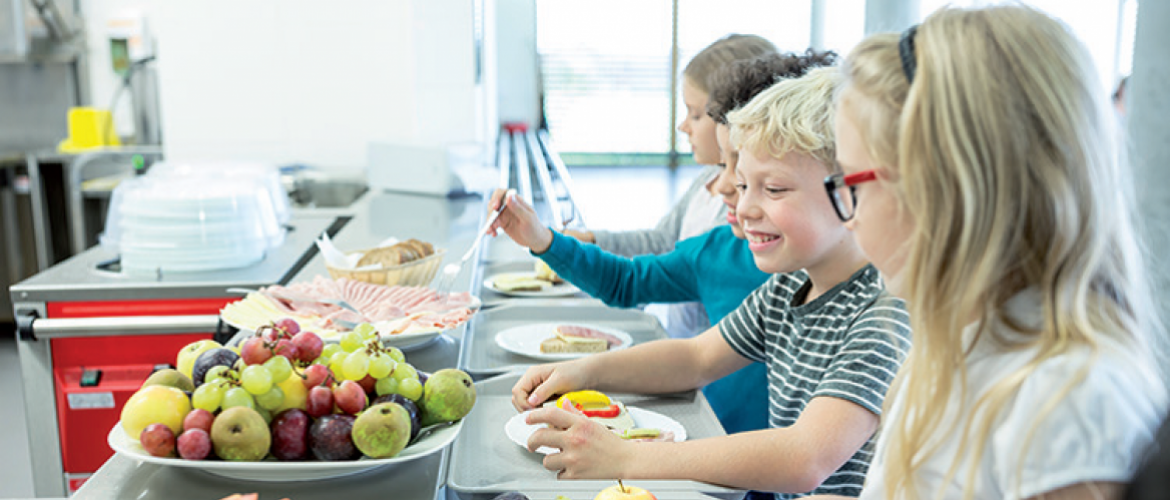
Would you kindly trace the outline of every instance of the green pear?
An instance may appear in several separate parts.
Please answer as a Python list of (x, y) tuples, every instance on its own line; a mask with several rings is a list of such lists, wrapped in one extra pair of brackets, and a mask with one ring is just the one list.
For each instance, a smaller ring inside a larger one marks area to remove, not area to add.
[(185, 392), (191, 392), (195, 389), (194, 384), (191, 379), (177, 370), (168, 368), (157, 371), (153, 373), (143, 382), (142, 387), (153, 385), (158, 385), (172, 387)]
[(260, 414), (251, 408), (240, 406), (229, 408), (221, 412), (213, 421), (211, 433), (211, 439), (216, 455), (225, 460), (234, 461), (260, 461), (267, 455), (271, 442), (271, 436), (268, 425)]
[(411, 435), (411, 419), (409, 413), (403, 406), (396, 403), (382, 403), (369, 408), (364, 411), (356, 418), (351, 432), (351, 436), (356, 447), (364, 454), (372, 458), (390, 458), (395, 456), (405, 448)]
[(424, 386), (424, 392), (420, 406), (423, 426), (441, 422), (456, 421), (467, 415), (474, 406), (476, 399), (476, 388), (471, 378), (467, 373), (457, 369), (442, 369), (432, 374), (427, 380)]

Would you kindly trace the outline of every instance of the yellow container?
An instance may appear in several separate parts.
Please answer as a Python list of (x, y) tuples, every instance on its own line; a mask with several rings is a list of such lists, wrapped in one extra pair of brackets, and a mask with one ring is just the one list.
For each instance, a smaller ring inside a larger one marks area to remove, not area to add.
[(68, 114), (68, 125), (69, 137), (60, 143), (58, 147), (59, 151), (69, 153), (110, 146), (119, 146), (120, 142), (117, 136), (111, 112), (107, 110), (88, 107), (73, 107)]

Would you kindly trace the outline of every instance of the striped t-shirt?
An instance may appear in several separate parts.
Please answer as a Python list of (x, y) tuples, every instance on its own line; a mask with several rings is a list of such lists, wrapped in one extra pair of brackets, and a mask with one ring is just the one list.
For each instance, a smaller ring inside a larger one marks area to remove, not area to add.
[[(805, 272), (776, 274), (746, 298), (742, 305), (719, 323), (720, 332), (731, 347), (746, 358), (767, 364), (768, 372), (770, 426), (776, 429), (792, 426), (812, 398), (823, 396), (839, 398), (855, 403), (878, 415), (888, 386), (906, 355), (910, 345), (909, 319), (903, 301), (886, 293), (878, 271), (868, 264), (848, 279), (810, 302), (803, 304), (811, 285)], [(812, 494), (828, 494), (854, 497), (859, 496), (872, 455), (873, 437), (862, 448), (815, 490), (802, 494), (776, 494), (777, 498), (794, 498)]]

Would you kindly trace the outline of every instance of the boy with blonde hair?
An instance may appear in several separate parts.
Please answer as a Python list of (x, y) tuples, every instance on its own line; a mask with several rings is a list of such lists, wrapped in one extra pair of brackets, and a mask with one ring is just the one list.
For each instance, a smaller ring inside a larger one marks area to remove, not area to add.
[[(581, 389), (650, 393), (681, 391), (700, 387), (757, 360), (767, 364), (771, 428), (716, 438), (673, 443), (638, 443), (625, 441), (581, 415), (558, 408), (535, 409), (527, 418), (528, 424), (548, 424), (529, 439), (529, 450), (545, 446), (562, 450), (545, 458), (544, 465), (566, 479), (689, 479), (748, 489), (779, 492), (782, 499), (813, 492), (853, 495), (860, 493), (886, 388), (909, 347), (908, 321), (902, 302), (885, 294), (878, 272), (867, 263), (825, 196), (822, 179), (834, 170), (832, 99), (836, 69), (820, 68), (801, 78), (780, 81), (728, 116), (733, 146), (741, 150), (736, 184), (741, 194), (735, 211), (748, 237), (756, 266), (774, 275), (717, 325), (695, 338), (664, 340), (566, 362), (532, 367), (513, 388), (513, 403), (519, 411), (537, 408), (552, 396)], [(506, 209), (493, 229), (517, 230)]]

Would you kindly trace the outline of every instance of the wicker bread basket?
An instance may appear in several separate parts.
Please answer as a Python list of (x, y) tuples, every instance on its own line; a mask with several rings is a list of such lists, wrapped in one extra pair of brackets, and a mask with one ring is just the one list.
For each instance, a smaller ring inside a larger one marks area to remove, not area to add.
[[(402, 264), (376, 270), (359, 271), (340, 269), (326, 265), (329, 274), (335, 279), (345, 278), (379, 285), (428, 286), (441, 267), (446, 250), (437, 247), (431, 255)], [(364, 254), (365, 250), (354, 253)]]

